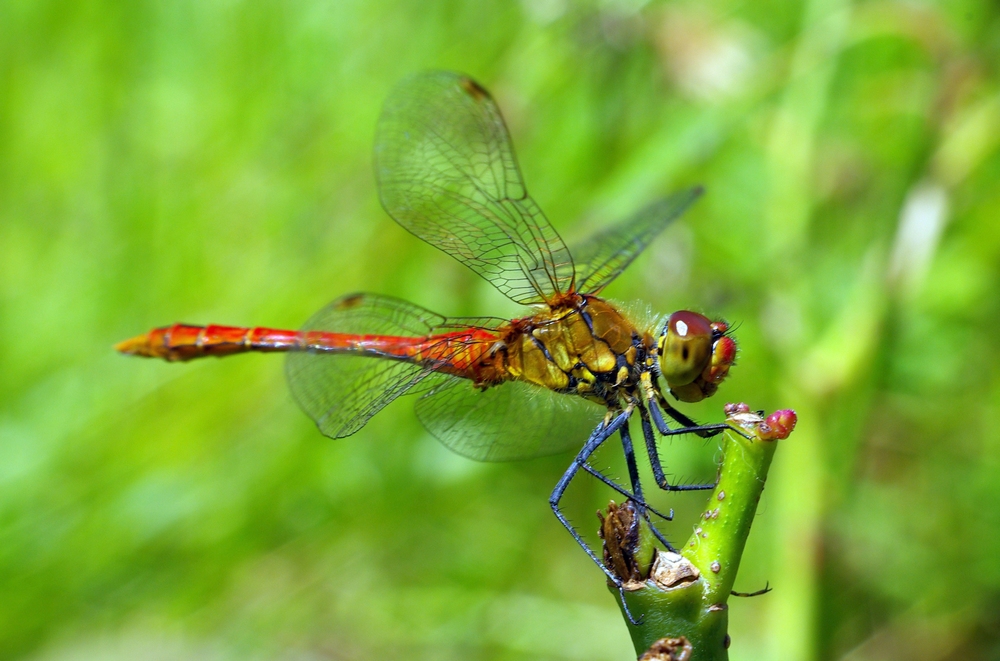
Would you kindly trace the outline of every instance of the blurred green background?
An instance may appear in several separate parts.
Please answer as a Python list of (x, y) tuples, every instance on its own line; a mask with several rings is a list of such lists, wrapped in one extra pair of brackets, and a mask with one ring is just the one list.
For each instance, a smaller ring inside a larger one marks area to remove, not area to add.
[[(567, 238), (611, 222), (660, 194), (702, 182), (709, 194), (605, 292), (616, 300), (645, 302), (660, 312), (689, 307), (739, 323), (740, 360), (718, 397), (686, 411), (705, 421), (720, 421), (725, 401), (798, 409), (800, 428), (778, 451), (736, 589), (775, 588), (771, 595), (732, 603), (733, 660), (1000, 659), (1000, 344), (1000, 8), (991, 0), (646, 2), (642, 0), (445, 2), (4, 1), (0, 9), (0, 657), (6, 659), (633, 659), (626, 630), (602, 577), (553, 518), (545, 499), (570, 458), (484, 466), (451, 454), (422, 431), (404, 397), (350, 440), (323, 438), (287, 394), (281, 357), (262, 355), (178, 365), (118, 357), (113, 342), (173, 321), (296, 327), (330, 299), (359, 289), (402, 297), (445, 314), (516, 314), (518, 309), (470, 272), (400, 229), (378, 206), (371, 163), (374, 124), (386, 92), (404, 75), (426, 68), (462, 69), (492, 90), (508, 119), (528, 186)], [(677, 479), (711, 478), (717, 444), (678, 438), (664, 452)], [(570, 515), (590, 534), (611, 494), (582, 479), (567, 496)], [(667, 534), (683, 542), (704, 496), (657, 498), (679, 512)], [(612, 449), (600, 461), (620, 477), (622, 466)]]

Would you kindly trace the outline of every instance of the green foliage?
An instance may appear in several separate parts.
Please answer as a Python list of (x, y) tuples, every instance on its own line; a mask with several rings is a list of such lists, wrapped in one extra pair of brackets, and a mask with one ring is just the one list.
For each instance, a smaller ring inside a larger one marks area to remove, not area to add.
[[(356, 289), (400, 296), (445, 314), (515, 314), (517, 309), (460, 266), (401, 230), (379, 209), (371, 166), (373, 124), (388, 89), (405, 74), (428, 67), (466, 70), (493, 91), (507, 117), (531, 192), (568, 238), (613, 220), (662, 193), (703, 182), (708, 195), (606, 293), (665, 311), (690, 307), (739, 322), (740, 360), (718, 397), (686, 411), (704, 421), (720, 421), (724, 401), (797, 409), (802, 424), (775, 460), (735, 589), (756, 590), (770, 579), (773, 594), (731, 604), (732, 659), (912, 658), (915, 650), (960, 660), (999, 655), (1000, 455), (994, 421), (1000, 410), (1000, 224), (1000, 10), (989, 0), (782, 3), (505, 0), (490, 2), (58, 2), (11, 0), (0, 4), (0, 610), (0, 658), (200, 658), (625, 659), (632, 653), (627, 633), (601, 576), (552, 518), (545, 499), (569, 458), (484, 466), (451, 455), (421, 430), (404, 398), (347, 441), (325, 440), (293, 405), (275, 355), (171, 365), (114, 356), (112, 343), (174, 320), (295, 327), (329, 300)], [(715, 445), (677, 438), (663, 450), (676, 478), (711, 478)], [(573, 520), (590, 533), (611, 494), (581, 479), (567, 497)], [(657, 497), (679, 515), (665, 530), (676, 541), (687, 538), (705, 496)], [(600, 460), (623, 475), (613, 447)]]

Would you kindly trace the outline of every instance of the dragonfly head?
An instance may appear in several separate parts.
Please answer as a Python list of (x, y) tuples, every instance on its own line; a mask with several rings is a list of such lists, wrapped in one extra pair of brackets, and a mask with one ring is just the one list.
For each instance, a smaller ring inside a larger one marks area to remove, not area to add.
[(697, 402), (715, 393), (719, 385), (727, 376), (730, 366), (734, 363), (737, 349), (735, 341), (728, 335), (729, 327), (725, 321), (713, 322), (703, 315), (689, 311), (679, 311), (670, 315), (659, 338), (658, 347), (660, 373), (668, 384), (671, 392), (678, 400), (686, 402)]

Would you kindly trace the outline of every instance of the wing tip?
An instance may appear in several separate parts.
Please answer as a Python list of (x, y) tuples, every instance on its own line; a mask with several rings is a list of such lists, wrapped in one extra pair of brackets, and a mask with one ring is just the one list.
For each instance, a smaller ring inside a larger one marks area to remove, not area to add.
[(489, 92), (477, 82), (469, 76), (464, 74), (459, 74), (459, 84), (466, 94), (478, 102), (491, 99)]

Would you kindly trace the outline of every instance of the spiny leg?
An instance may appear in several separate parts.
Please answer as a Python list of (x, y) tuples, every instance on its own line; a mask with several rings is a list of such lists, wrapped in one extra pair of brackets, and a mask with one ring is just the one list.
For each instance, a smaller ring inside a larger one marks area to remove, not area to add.
[[(659, 488), (668, 491), (680, 491), (709, 490), (715, 488), (716, 484), (671, 485), (667, 479), (658, 452), (655, 435), (651, 424), (649, 415), (644, 407), (640, 407), (640, 418), (647, 451), (656, 483)], [(691, 432), (698, 428), (682, 428), (672, 430), (667, 428), (668, 435), (673, 435)], [(650, 401), (650, 410), (653, 411), (654, 419), (659, 413), (654, 404)]]
[[(684, 428), (700, 426), (696, 422), (669, 404), (665, 398), (661, 398), (658, 404), (663, 407), (665, 413)], [(703, 437), (709, 437), (717, 434), (720, 430), (712, 432), (706, 432)], [(661, 429), (666, 428), (666, 424), (664, 420)], [(663, 421), (662, 414), (659, 420)]]
[(666, 521), (672, 521), (674, 514), (672, 509), (669, 514), (662, 513), (642, 500), (637, 499), (634, 493), (629, 491), (587, 463), (583, 463), (582, 469), (621, 495), (642, 506), (645, 510)]
[(575, 540), (612, 581), (619, 581), (614, 575), (601, 561), (590, 547), (586, 543), (561, 511), (559, 504), (572, 479), (593, 453), (624, 424), (630, 412), (622, 412), (605, 425), (602, 423), (592, 434), (557, 484), (550, 495), (549, 503), (556, 517), (567, 529)]
[(633, 492), (638, 500), (642, 500), (643, 496), (631, 435), (627, 420), (621, 427), (619, 431), (625, 456), (630, 482)]
[[(726, 423), (719, 423), (704, 425), (699, 425), (690, 418), (673, 408), (661, 393), (655, 392), (648, 398), (648, 406), (654, 422), (661, 435), (666, 436), (689, 433), (693, 433), (702, 438), (710, 438), (724, 431), (728, 430), (737, 433), (752, 442), (753, 438), (739, 429)], [(665, 420), (656, 403), (664, 408), (668, 415), (682, 426), (677, 429), (671, 429)], [(760, 411), (759, 415), (764, 416), (764, 412)]]
[(673, 551), (674, 549), (650, 519), (644, 503), (641, 484), (632, 440), (628, 422), (626, 421), (619, 431), (622, 443), (631, 485), (636, 501), (639, 505), (641, 515), (646, 521), (654, 535), (668, 550)]
[(623, 608), (630, 622), (636, 625), (642, 623), (634, 618), (629, 610), (625, 599), (623, 581), (607, 568), (568, 520), (560, 509), (559, 504), (572, 479), (591, 455), (627, 421), (631, 413), (630, 409), (620, 413), (607, 424), (602, 424), (597, 427), (557, 484), (550, 496), (549, 503), (556, 517), (569, 532), (574, 539), (594, 562), (618, 588)]
[(648, 403), (649, 412), (660, 434), (664, 436), (693, 433), (702, 438), (709, 438), (718, 434), (727, 429), (734, 429), (725, 423), (720, 423), (705, 425), (699, 425), (689, 418), (672, 407), (662, 396), (657, 396), (659, 405), (663, 407), (669, 416), (682, 426), (676, 429), (670, 429), (656, 403), (651, 398)]

